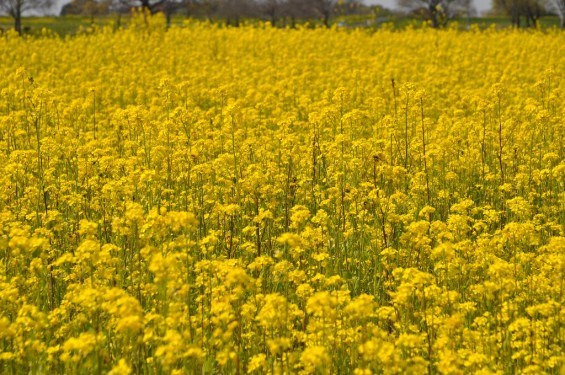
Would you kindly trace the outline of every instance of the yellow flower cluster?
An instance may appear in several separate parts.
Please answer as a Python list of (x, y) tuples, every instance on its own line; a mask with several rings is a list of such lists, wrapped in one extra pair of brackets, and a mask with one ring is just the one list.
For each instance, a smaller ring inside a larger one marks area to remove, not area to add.
[(64, 40), (46, 33), (37, 40), (7, 34), (0, 39), (0, 373), (131, 374), (254, 373), (291, 374), (447, 374), (560, 373), (565, 359), (565, 80), (565, 46), (562, 32), (409, 29), (403, 30), (276, 29), (268, 27), (223, 28), (195, 22), (167, 30), (153, 17), (148, 24), (139, 19), (126, 30), (91, 30)]

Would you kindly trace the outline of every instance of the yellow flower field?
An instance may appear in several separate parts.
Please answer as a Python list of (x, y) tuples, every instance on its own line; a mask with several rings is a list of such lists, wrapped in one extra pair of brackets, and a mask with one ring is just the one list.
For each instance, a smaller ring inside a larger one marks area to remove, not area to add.
[(433, 30), (286, 30), (263, 27), (224, 28), (193, 22), (168, 30), (159, 19), (133, 22), (127, 31), (91, 30), (65, 40), (48, 34), (36, 39), (0, 36), (0, 374), (460, 374), (558, 374), (564, 370), (565, 348), (565, 34), (559, 31)]

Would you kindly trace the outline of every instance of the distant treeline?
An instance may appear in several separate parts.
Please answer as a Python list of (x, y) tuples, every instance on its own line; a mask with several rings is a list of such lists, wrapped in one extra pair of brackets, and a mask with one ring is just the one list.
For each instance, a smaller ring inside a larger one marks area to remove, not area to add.
[(335, 0), (133, 0), (73, 0), (62, 8), (61, 15), (81, 15), (94, 16), (115, 13), (128, 13), (132, 7), (140, 7), (151, 13), (163, 12), (169, 21), (175, 13), (191, 17), (215, 20), (220, 19), (233, 26), (238, 26), (243, 19), (254, 18), (262, 19), (269, 22), (274, 26), (281, 25), (288, 25), (293, 26), (298, 20), (309, 19), (316, 19), (325, 25), (329, 27), (331, 18), (336, 15), (371, 14), (379, 13), (379, 15), (386, 12), (383, 8), (374, 6), (367, 6), (356, 0), (339, 1)]
[[(428, 22), (432, 27), (439, 28), (445, 27), (451, 19), (467, 18), (467, 27), (476, 15), (471, 0), (395, 0), (400, 10), (395, 12), (377, 5), (368, 6), (360, 0), (73, 0), (62, 7), (61, 15), (77, 15), (89, 17), (93, 24), (95, 17), (118, 14), (118, 25), (122, 14), (130, 13), (134, 9), (142, 9), (149, 14), (164, 13), (170, 26), (173, 15), (204, 19), (224, 23), (229, 26), (239, 26), (243, 20), (258, 19), (268, 22), (277, 27), (294, 27), (297, 23), (314, 22), (330, 27), (337, 17), (340, 23), (353, 20), (354, 26), (366, 26), (377, 25), (395, 18), (400, 13), (412, 19), (420, 19)], [(492, 0), (492, 15), (505, 16), (513, 27), (539, 27), (540, 17), (550, 14), (559, 15), (559, 25), (565, 29), (565, 0)], [(28, 12), (39, 12), (50, 9), (54, 0), (0, 0), (0, 12), (9, 15), (14, 21), (14, 28), (18, 33), (22, 33), (22, 16)]]
[[(261, 19), (269, 22), (274, 26), (294, 26), (298, 20), (316, 20), (326, 26), (330, 27), (330, 21), (337, 15), (363, 15), (375, 22), (391, 15), (392, 11), (379, 6), (369, 6), (358, 0), (73, 0), (62, 8), (61, 15), (83, 15), (91, 17), (113, 13), (122, 14), (130, 12), (132, 8), (142, 8), (151, 13), (163, 12), (169, 23), (172, 16), (176, 14), (190, 17), (221, 21), (232, 26), (238, 26), (242, 19)], [(565, 27), (565, 0), (492, 0), (492, 14), (508, 16), (513, 26), (537, 26), (540, 17), (549, 14), (559, 15), (561, 27)], [(396, 0), (398, 7), (406, 14), (429, 21), (432, 27), (444, 27), (452, 18), (473, 17), (477, 15), (471, 0)]]

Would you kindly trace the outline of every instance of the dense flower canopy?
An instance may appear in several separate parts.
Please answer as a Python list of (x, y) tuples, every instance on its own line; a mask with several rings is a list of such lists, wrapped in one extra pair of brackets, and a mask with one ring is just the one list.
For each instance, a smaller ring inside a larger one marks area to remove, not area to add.
[(564, 329), (565, 216), (564, 99), (565, 46), (561, 31), (545, 32), (413, 29), (398, 31), (277, 29), (266, 27), (221, 28), (197, 22), (166, 30), (151, 18), (148, 26), (141, 19), (125, 31), (95, 30), (65, 40), (47, 35), (35, 40), (3, 35), (0, 44), (0, 372), (89, 374), (234, 373), (370, 374), (375, 373), (557, 373), (563, 367)]

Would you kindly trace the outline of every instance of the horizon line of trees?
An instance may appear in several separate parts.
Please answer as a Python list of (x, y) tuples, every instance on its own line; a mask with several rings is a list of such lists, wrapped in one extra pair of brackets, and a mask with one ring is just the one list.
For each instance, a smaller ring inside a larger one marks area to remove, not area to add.
[[(380, 6), (366, 6), (359, 0), (73, 0), (63, 8), (61, 14), (78, 14), (94, 16), (115, 12), (127, 13), (132, 6), (142, 7), (151, 13), (162, 12), (166, 15), (168, 24), (173, 13), (181, 13), (187, 16), (206, 18), (210, 20), (217, 18), (224, 19), (227, 25), (238, 26), (242, 18), (260, 18), (268, 21), (274, 26), (280, 24), (294, 26), (297, 19), (318, 19), (324, 26), (329, 27), (331, 18), (337, 15), (366, 14), (372, 13), (376, 18), (380, 15), (389, 15), (393, 12)], [(508, 16), (513, 27), (536, 27), (541, 16), (553, 14), (559, 16), (561, 28), (565, 28), (565, 0), (493, 0), (490, 14)], [(398, 7), (403, 11), (413, 16), (429, 21), (432, 27), (437, 28), (445, 27), (451, 18), (475, 17), (478, 13), (470, 0), (396, 0)]]
[(173, 14), (181, 14), (188, 17), (204, 18), (209, 20), (224, 19), (227, 25), (238, 26), (243, 18), (259, 18), (269, 21), (274, 27), (281, 24), (294, 26), (297, 20), (312, 19), (318, 19), (324, 26), (329, 27), (331, 18), (338, 14), (368, 14), (376, 7), (370, 7), (362, 4), (361, 0), (73, 0), (62, 8), (61, 15), (84, 15), (92, 17), (113, 13), (124, 14), (129, 12), (131, 8), (141, 8), (151, 14), (161, 12), (165, 14), (169, 24)]
[[(226, 25), (238, 26), (243, 18), (259, 18), (269, 21), (272, 26), (295, 26), (298, 20), (317, 20), (328, 28), (332, 19), (335, 15), (372, 14), (375, 20), (380, 16), (389, 16), (393, 12), (380, 6), (368, 6), (363, 4), (361, 0), (72, 0), (61, 10), (61, 15), (71, 14), (89, 16), (94, 23), (94, 17), (112, 13), (122, 14), (127, 13), (133, 8), (141, 8), (152, 14), (162, 11), (169, 25), (174, 14), (182, 14), (189, 17), (225, 20)], [(509, 17), (513, 27), (536, 27), (541, 16), (553, 13), (559, 16), (561, 28), (565, 28), (565, 0), (492, 0), (492, 11), (496, 14), (503, 14)], [(477, 14), (470, 0), (396, 0), (398, 7), (413, 16), (429, 21), (433, 28), (444, 28), (450, 20), (456, 17), (465, 17), (469, 18)], [(14, 29), (21, 34), (22, 30), (21, 20), (24, 13), (49, 9), (55, 0), (0, 0), (0, 11), (12, 17), (14, 21)]]
[[(553, 14), (557, 15), (560, 20), (560, 27), (565, 29), (565, 0), (492, 0), (491, 14), (509, 16), (512, 26), (517, 28), (524, 27), (537, 27), (541, 16)], [(399, 7), (415, 14), (419, 14), (425, 19), (429, 20), (434, 28), (445, 27), (450, 19), (464, 15), (470, 17), (475, 13), (471, 0), (396, 0)]]

